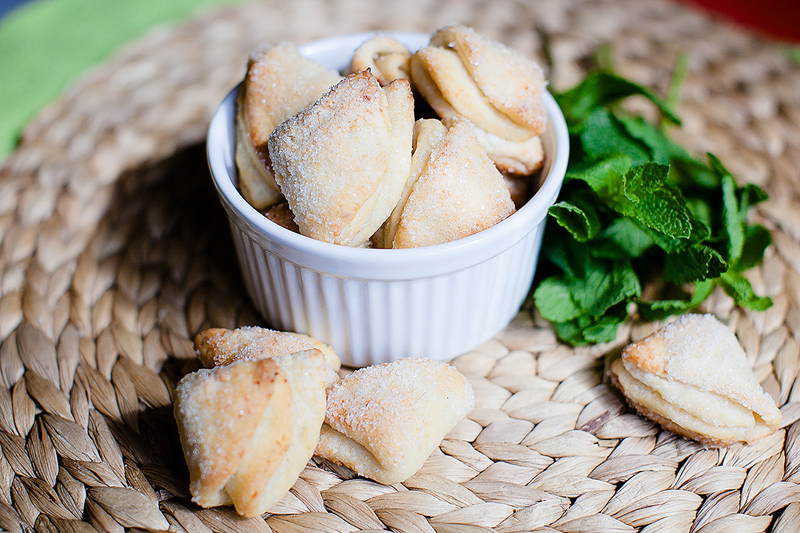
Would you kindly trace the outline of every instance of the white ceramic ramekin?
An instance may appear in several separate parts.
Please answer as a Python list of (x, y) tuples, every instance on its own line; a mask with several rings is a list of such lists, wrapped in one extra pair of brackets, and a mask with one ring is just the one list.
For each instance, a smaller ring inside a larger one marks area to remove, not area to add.
[[(501, 331), (516, 314), (531, 285), (541, 245), (547, 211), (559, 193), (567, 164), (569, 144), (565, 119), (551, 95), (544, 94), (550, 124), (543, 138), (546, 160), (539, 190), (523, 207), (501, 223), (468, 238), (425, 248), (391, 250), (352, 248), (313, 240), (274, 224), (246, 202), (237, 189), (237, 171), (234, 160), (235, 138), (234, 120), (236, 88), (221, 103), (210, 124), (207, 142), (208, 160), (213, 180), (229, 219), (244, 280), (252, 300), (272, 328), (306, 333), (334, 346), (345, 365), (362, 366), (413, 356), (448, 360), (475, 347)], [(374, 33), (360, 33), (324, 39), (299, 47), (302, 54), (338, 71), (346, 68), (355, 49)], [(427, 44), (430, 36), (421, 34), (391, 33), (413, 51)]]

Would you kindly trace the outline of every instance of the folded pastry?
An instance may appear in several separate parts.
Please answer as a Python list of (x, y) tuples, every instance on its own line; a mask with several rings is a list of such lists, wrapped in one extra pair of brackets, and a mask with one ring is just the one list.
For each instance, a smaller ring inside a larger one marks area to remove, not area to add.
[(410, 64), (411, 54), (407, 47), (395, 39), (388, 36), (379, 34), (369, 39), (357, 48), (351, 61), (350, 72), (355, 73), (369, 69), (383, 87), (393, 81), (400, 78), (410, 79)]
[(421, 119), (416, 121), (413, 128), (411, 165), (408, 179), (401, 193), (400, 197), (391, 214), (377, 233), (373, 237), (373, 244), (380, 248), (392, 248), (394, 240), (403, 210), (416, 181), (422, 173), (434, 147), (446, 136), (447, 129), (441, 121), (433, 119)]
[(250, 57), (246, 76), (237, 100), (236, 132), (237, 138), (235, 158), (239, 172), (239, 184), (243, 197), (258, 210), (278, 202), (282, 196), (274, 180), (268, 153), (267, 142), (269, 136), (279, 124), (315, 101), (342, 78), (338, 73), (300, 55), (296, 47), (287, 43), (282, 43), (270, 48), (256, 50)]
[(675, 432), (710, 445), (726, 445), (736, 442), (750, 442), (771, 434), (781, 426), (781, 414), (771, 397), (760, 386), (756, 380), (743, 349), (732, 332), (712, 315), (689, 314), (682, 317), (646, 338), (623, 349), (621, 358), (611, 364), (611, 377), (631, 404), (642, 414)]
[(331, 461), (344, 465), (361, 475), (385, 484), (400, 483), (415, 473), (454, 425), (470, 412), (474, 403), (473, 390), (467, 379), (449, 364), (431, 360), (415, 358), (362, 368), (328, 388), (326, 416), (316, 454)]
[(433, 108), (444, 118), (457, 114), (468, 116), (479, 128), (508, 140), (523, 141), (544, 132), (546, 125), (546, 113), (542, 104), (542, 95), (545, 90), (545, 80), (541, 68), (531, 60), (495, 41), (485, 38), (470, 28), (459, 25), (449, 25), (432, 34), (430, 45), (417, 51), (412, 58), (412, 78), (420, 91)]
[(363, 71), (346, 77), (315, 103), (280, 125), (269, 138), (268, 146), (276, 180), (290, 207), (301, 234), (322, 241), (351, 246), (364, 245), (391, 213), (407, 180), (410, 167), (413, 114), (413, 98), (408, 80), (397, 79), (383, 89), (371, 72)]
[(410, 189), (407, 199), (399, 204), (392, 216), (392, 226), (385, 228), (384, 243), (391, 243), (393, 248), (407, 248), (433, 245), (456, 240), (477, 233), (507, 218), (515, 209), (502, 176), (477, 141), (473, 123), (462, 117), (456, 117), (451, 122), (452, 126), (443, 135), (435, 120), (420, 124), (414, 158), (414, 171), (420, 173), (410, 178)]
[(200, 370), (184, 377), (176, 386), (174, 410), (184, 454), (190, 473), (190, 491), (194, 502), (203, 507), (233, 504), (240, 515), (251, 517), (265, 513), (285, 495), (313, 454), (325, 413), (325, 377), (328, 367), (322, 354), (317, 350), (308, 350), (292, 354)]
[(260, 360), (307, 350), (319, 350), (323, 355), (330, 369), (335, 372), (341, 368), (341, 362), (338, 355), (332, 347), (308, 335), (292, 332), (277, 331), (255, 326), (247, 326), (232, 330), (221, 328), (212, 328), (202, 331), (195, 337), (194, 346), (199, 359), (206, 368), (228, 365), (236, 362)]
[(517, 142), (508, 140), (476, 127), (476, 134), (481, 145), (495, 164), (502, 172), (514, 176), (527, 176), (541, 168), (544, 158), (544, 152), (541, 137), (536, 136), (524, 141)]
[(540, 142), (530, 140), (544, 133), (548, 118), (541, 98), (546, 86), (544, 75), (538, 64), (498, 42), (485, 38), (470, 28), (459, 25), (449, 25), (434, 33), (429, 46), (422, 48), (413, 55), (411, 63), (412, 80), (419, 91), (443, 120), (456, 115), (466, 116), (480, 129), (479, 140), (489, 154), (504, 171), (511, 173), (528, 174), (541, 165), (542, 153)]

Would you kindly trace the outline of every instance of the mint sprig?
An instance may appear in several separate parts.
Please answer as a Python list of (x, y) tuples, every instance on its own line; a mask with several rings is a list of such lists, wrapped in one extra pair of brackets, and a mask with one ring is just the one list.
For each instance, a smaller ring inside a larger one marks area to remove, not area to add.
[[(765, 227), (748, 223), (749, 208), (768, 197), (762, 189), (752, 184), (740, 186), (716, 156), (707, 153), (707, 161), (701, 161), (668, 137), (668, 127), (681, 124), (674, 110), (677, 91), (674, 84), (665, 100), (649, 89), (603, 68), (589, 73), (581, 83), (571, 89), (554, 95), (566, 117), (571, 139), (571, 157), (560, 197), (548, 212), (552, 218), (545, 233), (540, 272), (548, 272), (533, 292), (533, 303), (543, 317), (552, 322), (558, 337), (574, 345), (612, 341), (633, 308), (645, 319), (656, 319), (696, 309), (718, 285), (741, 306), (762, 311), (771, 305), (771, 299), (757, 295), (742, 272), (760, 263), (772, 237)], [(657, 124), (625, 111), (621, 103), (629, 97), (644, 97), (655, 105), (661, 116)], [(656, 287), (648, 299), (643, 296), (643, 286)], [(674, 79), (681, 80), (684, 73), (679, 70)]]

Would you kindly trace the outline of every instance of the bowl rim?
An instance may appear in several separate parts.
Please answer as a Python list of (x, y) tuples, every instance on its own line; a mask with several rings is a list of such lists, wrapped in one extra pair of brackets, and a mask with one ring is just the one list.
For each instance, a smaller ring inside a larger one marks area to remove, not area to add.
[[(210, 122), (207, 139), (207, 157), (213, 183), (232, 221), (261, 243), (267, 238), (271, 248), (278, 250), (291, 262), (305, 266), (311, 260), (315, 269), (323, 269), (334, 275), (349, 276), (355, 271), (368, 277), (387, 279), (424, 277), (467, 268), (504, 251), (533, 231), (546, 217), (560, 190), (566, 171), (569, 154), (569, 136), (564, 116), (552, 95), (547, 90), (542, 95), (548, 118), (548, 127), (553, 129), (555, 150), (548, 174), (532, 197), (509, 217), (491, 227), (470, 236), (453, 241), (425, 247), (402, 249), (355, 248), (319, 241), (287, 229), (268, 219), (246, 201), (239, 191), (229, 170), (236, 171), (234, 160), (235, 140), (234, 116), (239, 84), (230, 91), (219, 105)], [(297, 47), (304, 56), (315, 56), (330, 53), (337, 54), (352, 50), (369, 38), (379, 34), (394, 37), (414, 51), (429, 41), (430, 34), (402, 32), (377, 31), (346, 34), (316, 40)]]

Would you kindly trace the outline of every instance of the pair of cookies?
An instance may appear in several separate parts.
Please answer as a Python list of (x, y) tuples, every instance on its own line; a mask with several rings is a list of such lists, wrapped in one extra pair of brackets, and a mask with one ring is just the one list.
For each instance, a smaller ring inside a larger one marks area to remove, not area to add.
[(314, 453), (383, 483), (401, 482), (416, 472), (450, 429), (472, 409), (473, 401), (472, 389), (468, 381), (449, 364), (423, 359), (406, 359), (359, 370), (339, 381), (339, 358), (330, 347), (305, 335), (253, 327), (234, 330), (214, 329), (203, 332), (195, 339), (196, 352), (206, 368), (185, 376), (176, 387), (174, 411), (190, 476), (190, 489), (194, 502), (205, 507), (232, 504), (243, 516), (256, 516), (268, 511), (288, 492)]

